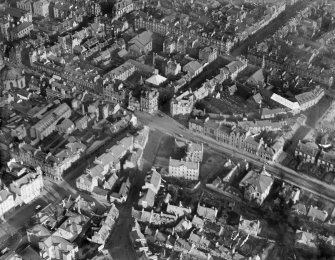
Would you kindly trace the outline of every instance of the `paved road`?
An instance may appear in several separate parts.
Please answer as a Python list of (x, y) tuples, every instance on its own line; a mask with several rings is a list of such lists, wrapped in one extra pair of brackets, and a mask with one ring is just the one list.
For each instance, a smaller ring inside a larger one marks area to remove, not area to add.
[[(164, 115), (164, 117), (154, 116), (137, 111), (136, 114), (140, 122), (149, 126), (150, 128), (159, 130), (164, 133), (169, 134), (178, 138), (181, 135), (187, 139), (197, 142), (201, 142), (207, 145), (216, 151), (230, 154), (234, 157), (247, 160), (257, 166), (262, 167), (264, 163), (257, 157), (235, 148), (229, 145), (219, 143), (215, 140), (205, 136), (202, 136), (192, 132), (167, 115)], [(331, 202), (335, 203), (335, 187), (327, 184), (309, 176), (297, 173), (297, 172), (288, 168), (277, 164), (266, 166), (267, 170), (276, 177), (299, 187)]]
[(249, 46), (253, 46), (256, 42), (260, 42), (272, 35), (280, 28), (283, 26), (293, 17), (301, 10), (305, 8), (312, 1), (305, 0), (301, 0), (295, 4), (291, 6), (287, 6), (285, 11), (272, 21), (266, 26), (258, 31), (250, 37), (248, 38), (244, 41), (236, 48), (232, 50), (231, 54), (234, 56), (238, 56), (242, 54), (245, 54), (246, 51)]

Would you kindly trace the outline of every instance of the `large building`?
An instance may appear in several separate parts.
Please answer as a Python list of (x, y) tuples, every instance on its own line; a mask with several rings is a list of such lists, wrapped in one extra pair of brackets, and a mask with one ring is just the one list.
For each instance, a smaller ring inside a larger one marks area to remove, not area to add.
[(148, 113), (153, 113), (157, 111), (158, 111), (158, 105), (159, 93), (157, 90), (153, 89), (151, 90), (142, 90), (140, 98), (140, 110)]
[(53, 132), (56, 128), (57, 123), (62, 119), (67, 118), (69, 118), (71, 114), (71, 108), (65, 103), (63, 103), (59, 105), (54, 109), (48, 112), (47, 113), (40, 121), (33, 126), (31, 127), (30, 132), (31, 136), (33, 139), (42, 140)]
[(40, 195), (44, 187), (42, 173), (41, 169), (38, 166), (38, 169), (36, 173), (34, 173), (30, 172), (18, 179), (12, 182), (9, 187), (10, 191), (18, 197), (20, 198), (20, 203), (22, 203), (27, 204), (31, 202)]
[(151, 31), (144, 31), (133, 38), (128, 42), (129, 48), (128, 48), (130, 53), (135, 56), (140, 56), (144, 54), (146, 55), (147, 54), (152, 50), (153, 34)]
[(11, 155), (15, 160), (24, 162), (26, 164), (33, 167), (41, 167), (42, 172), (49, 178), (57, 180), (61, 180), (63, 172), (69, 168), (72, 164), (80, 158), (82, 153), (86, 150), (86, 146), (78, 141), (73, 143), (68, 143), (65, 148), (61, 150), (56, 154), (46, 153), (28, 144), (24, 143), (19, 144), (19, 147), (15, 146), (11, 148)]
[(171, 99), (170, 108), (170, 112), (171, 116), (183, 115), (187, 115), (191, 114), (195, 102), (195, 98), (193, 93), (189, 91), (187, 91), (176, 97), (175, 97)]
[(249, 171), (245, 177), (242, 180), (239, 185), (242, 190), (243, 190), (245, 199), (256, 204), (256, 205), (260, 206), (269, 194), (269, 193), (274, 182), (274, 178), (263, 168), (264, 169), (260, 172), (256, 172), (253, 170)]
[(195, 162), (183, 160), (177, 160), (170, 158), (169, 162), (169, 166), (168, 173), (169, 171), (169, 176), (180, 178), (184, 178), (190, 180), (198, 180), (199, 178), (200, 167), (199, 162)]

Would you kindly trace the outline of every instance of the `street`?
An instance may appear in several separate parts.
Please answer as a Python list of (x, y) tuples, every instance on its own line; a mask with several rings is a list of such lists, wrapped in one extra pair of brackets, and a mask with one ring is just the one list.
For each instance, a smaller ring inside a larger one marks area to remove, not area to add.
[[(215, 140), (211, 138), (197, 134), (192, 132), (172, 118), (166, 115), (164, 117), (154, 116), (144, 113), (136, 111), (135, 115), (137, 116), (139, 121), (147, 125), (152, 129), (156, 129), (161, 131), (164, 133), (169, 134), (178, 138), (182, 137), (191, 141), (204, 143), (214, 150), (220, 152), (228, 154), (234, 154), (235, 158), (245, 159), (254, 164), (255, 166), (262, 167), (264, 164), (258, 157), (235, 148), (227, 144), (219, 143)], [(300, 174), (295, 171), (276, 163), (272, 165), (266, 165), (267, 171), (277, 178), (317, 195), (322, 198), (335, 203), (335, 187), (319, 180), (303, 174)]]
[(260, 43), (261, 42), (265, 39), (273, 35), (277, 30), (283, 26), (301, 10), (305, 8), (310, 2), (310, 1), (305, 0), (301, 0), (296, 3), (297, 4), (286, 6), (286, 10), (268, 24), (268, 25), (261, 29), (241, 43), (238, 47), (232, 50), (231, 55), (236, 56), (243, 54), (247, 51), (248, 47), (252, 46), (256, 43)]

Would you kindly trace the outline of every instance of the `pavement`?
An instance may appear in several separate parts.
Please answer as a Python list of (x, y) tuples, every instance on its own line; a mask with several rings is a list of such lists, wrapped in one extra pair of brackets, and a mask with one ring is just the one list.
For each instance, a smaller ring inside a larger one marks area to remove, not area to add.
[(277, 163), (271, 165), (261, 161), (258, 157), (226, 144), (220, 143), (211, 138), (192, 132), (172, 118), (166, 115), (162, 117), (155, 115), (150, 115), (142, 112), (136, 111), (135, 114), (137, 117), (139, 122), (149, 126), (152, 130), (158, 130), (166, 134), (180, 138), (184, 138), (196, 142), (200, 142), (205, 144), (205, 148), (207, 146), (218, 152), (221, 152), (230, 155), (235, 158), (244, 159), (252, 163), (256, 166), (261, 167), (266, 164), (266, 170), (275, 177), (293, 185), (294, 185), (314, 194), (330, 202), (335, 203), (335, 187), (319, 180), (288, 168)]

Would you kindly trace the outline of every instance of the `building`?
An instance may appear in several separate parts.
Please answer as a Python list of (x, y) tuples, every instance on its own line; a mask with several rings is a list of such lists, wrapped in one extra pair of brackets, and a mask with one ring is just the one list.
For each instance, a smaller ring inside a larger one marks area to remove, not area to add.
[(94, 232), (94, 234), (91, 239), (88, 240), (98, 244), (104, 245), (107, 239), (114, 228), (117, 221), (119, 217), (119, 211), (113, 203), (112, 206), (107, 214), (107, 215), (103, 220), (100, 225), (100, 229), (99, 230)]
[(51, 233), (47, 228), (40, 224), (37, 224), (27, 230), (27, 236), (29, 243), (33, 246), (38, 248), (38, 243), (45, 239), (46, 239), (51, 236)]
[(44, 186), (43, 182), (42, 171), (38, 168), (36, 173), (30, 172), (29, 172), (21, 177), (22, 178), (17, 179), (11, 183), (9, 188), (12, 193), (16, 195), (15, 196), (20, 198), (21, 203), (23, 203), (27, 204), (31, 202), (35, 199), (40, 195), (42, 191)]
[(295, 96), (295, 98), (299, 104), (300, 106), (300, 110), (305, 110), (310, 108), (317, 104), (325, 94), (325, 93), (324, 89), (319, 86), (317, 86), (311, 91), (305, 92)]
[(23, 72), (18, 69), (12, 68), (14, 67), (5, 66), (4, 61), (3, 54), (1, 50), (0, 51), (0, 89), (9, 90), (13, 89), (14, 88), (24, 88), (26, 87), (25, 76)]
[(261, 119), (267, 119), (274, 118), (279, 115), (286, 115), (287, 113), (287, 111), (285, 109), (281, 108), (270, 109), (266, 108), (262, 108), (261, 113)]
[(23, 23), (17, 26), (10, 30), (10, 35), (12, 40), (15, 40), (20, 39), (24, 37), (29, 35), (32, 30), (33, 32), (34, 27), (33, 23), (29, 22), (23, 22)]
[(308, 211), (307, 216), (309, 218), (314, 221), (325, 222), (328, 217), (328, 212), (325, 210), (321, 210), (316, 207), (311, 206)]
[(249, 61), (241, 59), (239, 60), (230, 62), (226, 67), (228, 69), (230, 76), (232, 80), (235, 80), (238, 74), (244, 70), (247, 66)]
[(335, 170), (335, 153), (334, 151), (330, 151), (326, 152), (325, 151), (321, 151), (320, 155), (317, 160), (317, 166), (323, 166), (326, 170), (328, 172), (334, 172)]
[(33, 13), (33, 2), (30, 0), (20, 0), (22, 1), (17, 1), (16, 4), (17, 8), (27, 11), (31, 13)]
[(175, 216), (180, 217), (182, 216), (191, 214), (191, 212), (192, 212), (190, 207), (186, 208), (181, 205), (178, 206), (172, 205), (168, 203), (166, 211), (167, 213), (177, 215)]
[(171, 100), (170, 105), (170, 112), (171, 116), (186, 115), (187, 115), (191, 114), (195, 102), (195, 98), (193, 93), (189, 91), (186, 91), (177, 97), (173, 97)]
[(197, 215), (204, 219), (208, 220), (215, 223), (218, 212), (217, 208), (214, 207), (212, 208), (207, 207), (203, 205), (198, 204), (197, 211)]
[(17, 161), (21, 161), (30, 166), (35, 167), (39, 166), (44, 174), (48, 177), (57, 180), (61, 180), (63, 172), (70, 167), (73, 163), (79, 159), (82, 153), (86, 150), (86, 146), (78, 141), (73, 143), (68, 143), (62, 151), (61, 149), (58, 153), (54, 154), (51, 153), (47, 154), (39, 149), (37, 149), (30, 145), (25, 143), (21, 143), (17, 146), (12, 147), (10, 152), (12, 157)]
[(239, 228), (239, 230), (244, 232), (248, 234), (248, 235), (257, 236), (260, 231), (260, 221), (256, 219), (257, 220), (252, 220), (244, 219), (241, 215), (240, 218), (238, 230)]
[(38, 140), (42, 140), (53, 132), (56, 128), (57, 123), (62, 119), (69, 118), (71, 114), (71, 108), (65, 103), (63, 103), (59, 105), (54, 109), (46, 113), (41, 120), (31, 127), (30, 132), (31, 137)]
[(132, 1), (133, 0), (117, 0), (114, 4), (112, 11), (113, 16), (117, 19), (124, 15), (124, 14), (132, 12), (134, 9), (134, 5)]
[(302, 159), (303, 162), (308, 162), (313, 164), (316, 162), (316, 158), (319, 153), (319, 148), (316, 144), (312, 142), (309, 142), (303, 143), (300, 139), (295, 150), (295, 157)]
[[(95, 187), (101, 187), (105, 181), (109, 182), (109, 179), (105, 180), (108, 174), (112, 174), (112, 176), (121, 169), (120, 161), (127, 153), (133, 149), (133, 136), (129, 136), (131, 137), (126, 137), (120, 141), (115, 145), (109, 149), (103, 154), (96, 158), (92, 167), (86, 169), (86, 174), (79, 176), (76, 180), (76, 186), (78, 189), (90, 192), (94, 192), (93, 191)], [(113, 184), (109, 184), (109, 186), (113, 186), (115, 182)]]
[(158, 111), (158, 105), (159, 93), (157, 90), (153, 89), (151, 90), (142, 90), (140, 98), (140, 110), (148, 113), (153, 113), (157, 111)]
[(253, 202), (258, 206), (262, 205), (263, 202), (269, 194), (269, 193), (274, 182), (274, 178), (268, 173), (266, 171), (264, 167), (261, 172), (256, 172), (253, 170), (249, 171), (246, 176), (242, 179), (239, 185), (239, 187), (243, 190), (245, 199), (251, 202)]
[(168, 77), (169, 76), (174, 76), (178, 75), (181, 71), (181, 65), (175, 60), (173, 60), (169, 59), (164, 65), (164, 75)]
[(78, 246), (66, 240), (61, 237), (53, 235), (52, 235), (47, 238), (39, 242), (39, 244), (40, 254), (43, 259), (68, 260), (75, 260), (78, 250)]
[(12, 194), (6, 186), (4, 189), (0, 190), (0, 218), (4, 219), (4, 214), (8, 212), (16, 206), (15, 198), (13, 192)]
[(142, 185), (142, 190), (144, 190), (143, 194), (139, 200), (138, 203), (138, 205), (144, 208), (148, 208), (147, 207), (151, 208), (154, 206), (155, 198), (155, 197), (158, 192), (160, 188), (161, 182), (161, 176), (156, 170), (152, 170), (152, 171), (149, 183), (147, 180), (144, 185), (143, 187)]
[(215, 47), (208, 46), (199, 50), (199, 60), (203, 61), (209, 64), (210, 63), (217, 59), (218, 55), (218, 49)]
[(150, 31), (144, 31), (130, 40), (128, 43), (129, 47), (128, 46), (128, 51), (134, 56), (140, 56), (144, 54), (146, 55), (147, 54), (151, 51), (152, 51), (153, 33)]
[(193, 78), (200, 74), (203, 70), (203, 66), (197, 61), (195, 59), (194, 61), (190, 61), (190, 62), (183, 66), (183, 71), (187, 73), (190, 77), (191, 78)]
[(105, 74), (103, 78), (103, 83), (104, 85), (109, 82), (114, 82), (114, 80), (119, 80), (123, 81), (127, 80), (127, 78), (134, 74), (135, 71), (138, 70), (134, 64), (128, 60), (129, 61), (127, 61), (118, 67)]
[(195, 143), (191, 142), (187, 144), (186, 156), (185, 160), (187, 161), (196, 162), (201, 162), (203, 158), (203, 153), (204, 149), (203, 148), (203, 144)]
[[(176, 28), (175, 23), (166, 23), (162, 21), (154, 19), (148, 15), (140, 15), (135, 18), (134, 24), (136, 29), (145, 28), (152, 31), (165, 36), (169, 33), (173, 36), (177, 37), (181, 35), (186, 35), (194, 38), (198, 40), (198, 41), (207, 45), (212, 45), (218, 48), (219, 51), (224, 52), (229, 52), (233, 45), (232, 41), (228, 40), (221, 39), (217, 39), (197, 32), (198, 31), (191, 30), (187, 28)], [(165, 50), (169, 48), (164, 48), (164, 52)]]
[(36, 15), (46, 17), (50, 16), (49, 15), (49, 1), (45, 0), (39, 0), (37, 1), (33, 1), (32, 6), (33, 10), (33, 14)]
[(199, 173), (200, 169), (199, 162), (194, 162), (182, 160), (178, 160), (172, 159), (170, 156), (169, 164), (169, 168), (168, 173), (169, 171), (169, 176), (180, 178), (184, 178), (190, 180), (198, 180), (199, 178)]
[(317, 252), (318, 250), (318, 245), (317, 238), (314, 234), (307, 232), (299, 230), (297, 230), (296, 233), (295, 247), (301, 249), (305, 251), (312, 252)]
[(68, 241), (72, 242), (80, 235), (85, 233), (88, 227), (89, 223), (89, 218), (81, 214), (73, 213), (71, 212), (69, 217), (63, 222), (53, 234), (54, 236), (58, 236), (63, 238), (67, 240)]

